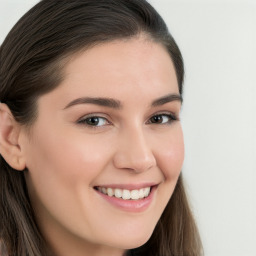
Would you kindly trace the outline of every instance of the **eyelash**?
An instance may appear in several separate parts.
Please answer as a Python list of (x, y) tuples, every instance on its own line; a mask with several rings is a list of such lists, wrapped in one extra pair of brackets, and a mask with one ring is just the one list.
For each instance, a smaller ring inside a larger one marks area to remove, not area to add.
[(101, 116), (95, 115), (90, 115), (92, 116), (88, 116), (81, 118), (83, 119), (78, 120), (78, 122), (76, 123), (81, 124), (87, 126), (91, 128), (98, 128), (103, 126), (101, 124), (101, 126), (90, 124), (88, 123), (90, 119), (97, 119), (106, 120), (104, 121), (108, 124), (107, 125), (111, 124), (107, 119), (107, 118)]
[[(150, 120), (152, 121), (149, 123), (154, 124), (159, 124), (164, 125), (168, 124), (167, 125), (172, 123), (173, 122), (178, 120), (177, 116), (175, 114), (171, 113), (158, 113), (160, 114), (156, 114), (152, 116), (149, 120)], [(165, 119), (167, 116), (168, 120), (169, 121), (162, 123), (156, 123), (152, 122), (153, 119), (155, 118), (159, 118), (159, 116), (162, 120), (165, 116)]]
[[(102, 127), (106, 125), (110, 125), (112, 123), (110, 122), (109, 122), (107, 118), (97, 115), (92, 115), (84, 117), (77, 121), (78, 124), (84, 125), (90, 128), (95, 129)], [(175, 114), (171, 113), (158, 113), (160, 114), (156, 114), (149, 118), (149, 119), (146, 123), (146, 124), (150, 124), (157, 125), (157, 124), (162, 125), (169, 125), (173, 122), (179, 120), (177, 116)], [(107, 124), (99, 125), (98, 126), (98, 122), (95, 126), (91, 121), (91, 124), (89, 124), (90, 120), (93, 121), (92, 119), (97, 119), (96, 122), (100, 120), (104, 120), (104, 124), (105, 123)], [(167, 121), (163, 123), (159, 123), (155, 122), (155, 121), (162, 120), (163, 122), (163, 118), (168, 118), (168, 120)], [(158, 119), (159, 120), (156, 120), (157, 117)], [(159, 119), (160, 117), (162, 119)], [(154, 119), (155, 117), (155, 120)]]

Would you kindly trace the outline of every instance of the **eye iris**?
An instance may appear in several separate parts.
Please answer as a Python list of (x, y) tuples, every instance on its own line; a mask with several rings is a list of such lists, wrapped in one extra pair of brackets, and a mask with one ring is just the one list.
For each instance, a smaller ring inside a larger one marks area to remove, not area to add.
[(162, 123), (163, 121), (163, 117), (159, 115), (157, 116), (152, 117), (151, 122), (154, 123)]
[(87, 119), (87, 124), (96, 126), (97, 125), (99, 124), (99, 118), (97, 117), (91, 117)]

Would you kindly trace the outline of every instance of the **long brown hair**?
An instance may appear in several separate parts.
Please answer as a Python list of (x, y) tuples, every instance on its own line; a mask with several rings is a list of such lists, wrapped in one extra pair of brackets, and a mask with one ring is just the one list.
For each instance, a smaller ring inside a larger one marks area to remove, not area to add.
[[(164, 21), (151, 5), (145, 0), (46, 0), (42, 0), (20, 19), (7, 36), (0, 48), (0, 102), (7, 104), (17, 122), (28, 127), (37, 119), (37, 99), (42, 95), (55, 89), (60, 83), (63, 78), (62, 69), (68, 57), (77, 52), (93, 46), (97, 44), (115, 40), (132, 38), (140, 34), (146, 35), (149, 39), (161, 44), (166, 48), (174, 64), (180, 92), (182, 94), (184, 71), (182, 56)], [(0, 155), (0, 238), (2, 254), (17, 256), (39, 256), (50, 255), (45, 241), (38, 228), (30, 201), (23, 172), (19, 172), (11, 168)], [(201, 256), (201, 244), (199, 235), (186, 196), (181, 176), (180, 176), (174, 192), (153, 233), (148, 242), (139, 248), (133, 249), (129, 253), (133, 255), (160, 256)]]

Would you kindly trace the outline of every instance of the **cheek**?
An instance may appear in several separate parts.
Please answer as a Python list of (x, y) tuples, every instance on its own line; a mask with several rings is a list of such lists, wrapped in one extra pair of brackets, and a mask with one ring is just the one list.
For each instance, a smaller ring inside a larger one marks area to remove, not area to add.
[[(91, 185), (102, 172), (109, 161), (109, 150), (108, 146), (102, 146), (102, 141), (95, 138), (91, 138), (83, 136), (76, 136), (65, 133), (65, 136), (59, 132), (55, 137), (49, 133), (45, 133), (46, 136), (40, 137), (34, 140), (27, 149), (28, 163), (27, 183), (34, 206), (40, 211), (44, 214), (43, 219), (47, 216), (49, 211), (56, 219), (60, 219), (66, 226), (76, 223), (74, 226), (79, 227), (79, 222), (83, 212), (89, 212), (92, 210), (88, 210), (81, 209), (84, 207), (83, 202), (85, 198), (91, 195)], [(67, 221), (72, 216), (77, 216), (76, 220), (68, 224)], [(47, 214), (41, 210), (47, 208)]]
[[(72, 210), (68, 208), (73, 208), (72, 215), (76, 211), (80, 195), (84, 193), (84, 189), (89, 187), (101, 173), (108, 160), (108, 153), (109, 151), (107, 147), (102, 147), (102, 141), (97, 141), (96, 139), (84, 138), (80, 136), (70, 136), (67, 132), (64, 137), (60, 132), (55, 136), (45, 132), (44, 136), (40, 136), (36, 139), (27, 148), (27, 166), (29, 171), (27, 175), (27, 184), (31, 195), (35, 195), (34, 204), (38, 201), (45, 205), (51, 212), (55, 212), (57, 217), (59, 216), (58, 209), (67, 214)], [(68, 206), (73, 205), (73, 207)]]
[(70, 176), (70, 172), (72, 172), (72, 177), (68, 177), (75, 182), (84, 182), (89, 183), (95, 179), (103, 171), (105, 167), (109, 162), (110, 157), (111, 153), (111, 149), (109, 145), (104, 143), (102, 139), (97, 137), (91, 136), (84, 137), (79, 136), (71, 141), (59, 143), (59, 150), (63, 152), (63, 153), (57, 161), (60, 161), (62, 158), (63, 171), (66, 176)]
[(158, 148), (155, 153), (159, 167), (163, 173), (166, 179), (166, 180), (170, 180), (177, 179), (181, 171), (184, 159), (184, 144), (183, 135), (181, 127), (180, 128), (175, 130), (170, 136), (167, 137), (170, 139), (166, 139), (161, 142), (163, 143), (158, 144)]
[[(50, 148), (48, 143), (45, 147), (41, 144), (41, 146), (33, 156), (32, 165), (31, 170), (40, 182), (46, 181), (48, 187), (52, 184), (52, 189), (57, 185), (74, 190), (80, 184), (90, 184), (101, 172), (104, 167), (106, 160), (106, 152), (98, 149), (97, 145), (86, 143), (77, 143), (73, 140), (72, 142), (67, 142), (63, 141), (59, 143), (57, 142)], [(47, 180), (54, 181), (53, 183), (48, 182)]]

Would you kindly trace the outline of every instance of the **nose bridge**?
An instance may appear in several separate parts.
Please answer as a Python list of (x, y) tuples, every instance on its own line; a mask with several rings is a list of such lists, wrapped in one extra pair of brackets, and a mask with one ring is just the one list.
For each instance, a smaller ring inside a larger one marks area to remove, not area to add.
[(115, 156), (114, 161), (117, 168), (128, 169), (138, 172), (146, 171), (156, 165), (156, 160), (151, 147), (147, 138), (145, 130), (142, 126), (134, 126), (126, 129), (120, 132), (119, 142), (117, 147)]

